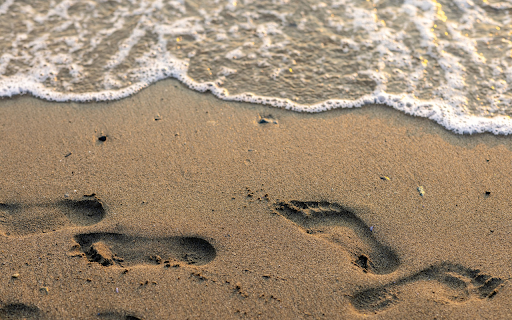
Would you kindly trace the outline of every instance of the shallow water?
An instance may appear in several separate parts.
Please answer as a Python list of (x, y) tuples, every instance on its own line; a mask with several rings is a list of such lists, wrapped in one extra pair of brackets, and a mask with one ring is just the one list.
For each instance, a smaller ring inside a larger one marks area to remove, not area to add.
[(267, 104), (299, 111), (322, 111), (338, 107), (357, 107), (365, 104), (382, 103), (411, 114), (430, 118), (456, 133), (492, 132), (498, 134), (512, 134), (512, 96), (508, 87), (512, 84), (511, 1), (429, 0), (335, 0), (320, 2), (312, 0), (292, 1), (248, 0), (244, 1), (154, 0), (109, 1), (105, 0), (23, 1), (5, 0), (0, 6), (0, 97), (29, 93), (44, 99), (60, 101), (112, 100), (128, 96), (160, 79), (175, 77), (197, 91), (210, 91), (222, 99)]

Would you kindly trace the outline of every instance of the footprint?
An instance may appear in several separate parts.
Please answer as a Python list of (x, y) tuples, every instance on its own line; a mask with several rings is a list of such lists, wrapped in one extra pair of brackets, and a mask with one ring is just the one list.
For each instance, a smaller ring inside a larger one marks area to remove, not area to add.
[(157, 238), (142, 237), (116, 233), (87, 233), (75, 235), (75, 239), (78, 243), (82, 251), (87, 257), (89, 261), (96, 262), (104, 266), (116, 265), (125, 266), (144, 264), (159, 264), (167, 260), (176, 260), (195, 265), (203, 265), (212, 261), (216, 256), (216, 249), (207, 241), (197, 237), (183, 237), (177, 236), (173, 237)]
[(106, 216), (106, 212), (102, 203), (98, 198), (88, 196), (81, 200), (70, 200), (66, 199), (60, 202), (59, 203), (60, 208), (70, 221), (76, 225), (87, 226), (95, 224), (101, 221)]
[(0, 319), (30, 319), (35, 319), (37, 320), (42, 319), (46, 319), (45, 315), (37, 307), (19, 303), (12, 303), (14, 304), (9, 304), (1, 308), (0, 309)]
[(374, 236), (368, 225), (354, 214), (351, 210), (335, 203), (323, 202), (313, 202), (292, 201), (276, 203), (275, 209), (278, 214), (292, 221), (308, 233), (343, 246), (349, 252), (353, 255), (354, 260), (354, 264), (360, 267), (366, 272), (371, 272), (377, 274), (387, 274), (393, 272), (399, 267), (400, 263), (398, 256), (391, 248), (379, 242)]
[(75, 200), (66, 199), (61, 201), (56, 202), (32, 204), (14, 203), (0, 203), (0, 232), (7, 236), (17, 236), (19, 237), (41, 232), (45, 233), (72, 226), (86, 226), (98, 223), (105, 217), (106, 213), (103, 205), (100, 200), (92, 196), (84, 196), (83, 199)]
[(358, 292), (350, 298), (352, 305), (360, 312), (377, 312), (382, 311), (396, 304), (399, 300), (400, 292), (400, 288), (408, 284), (416, 284), (420, 281), (435, 281), (443, 286), (446, 291), (446, 299), (450, 302), (465, 302), (473, 298), (480, 299), (492, 299), (497, 293), (505, 280), (480, 273), (480, 270), (466, 268), (460, 265), (447, 262), (444, 262), (430, 267), (412, 275), (389, 283), (385, 285), (366, 289)]

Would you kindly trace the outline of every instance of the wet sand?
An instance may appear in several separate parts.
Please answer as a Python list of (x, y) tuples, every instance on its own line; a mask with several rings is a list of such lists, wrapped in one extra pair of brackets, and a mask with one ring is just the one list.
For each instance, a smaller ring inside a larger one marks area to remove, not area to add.
[(455, 135), (428, 120), (411, 117), (382, 106), (314, 114), (302, 114), (256, 105), (223, 102), (208, 94), (194, 93), (173, 80), (159, 82), (129, 99), (108, 103), (51, 103), (25, 96), (0, 100), (0, 318), (55, 319), (201, 319), (274, 318), (293, 319), (424, 319), (511, 318), (512, 236), (511, 181), (512, 145), (510, 137)]

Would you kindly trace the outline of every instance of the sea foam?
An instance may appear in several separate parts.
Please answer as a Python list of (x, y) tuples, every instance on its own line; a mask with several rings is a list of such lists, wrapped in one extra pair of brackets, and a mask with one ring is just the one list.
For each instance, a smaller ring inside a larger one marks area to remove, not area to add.
[(333, 0), (329, 1), (249, 0), (242, 1), (200, 0), (151, 0), (107, 1), (103, 0), (23, 1), (6, 0), (0, 6), (0, 97), (7, 97), (28, 93), (43, 99), (57, 101), (101, 101), (118, 99), (131, 95), (161, 79), (176, 78), (196, 91), (209, 91), (220, 99), (264, 104), (301, 112), (318, 112), (339, 108), (351, 108), (371, 104), (385, 104), (408, 114), (428, 118), (457, 133), (491, 132), (495, 134), (512, 134), (512, 97), (509, 87), (512, 82), (511, 1), (427, 0)]

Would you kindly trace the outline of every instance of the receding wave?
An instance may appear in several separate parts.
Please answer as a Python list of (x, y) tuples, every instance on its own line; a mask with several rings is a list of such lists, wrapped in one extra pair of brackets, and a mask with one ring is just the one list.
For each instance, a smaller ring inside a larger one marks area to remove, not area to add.
[(104, 0), (22, 1), (6, 0), (0, 6), (0, 97), (29, 93), (40, 98), (57, 101), (115, 100), (128, 96), (159, 80), (174, 77), (196, 91), (210, 91), (220, 99), (265, 104), (297, 111), (317, 112), (338, 108), (358, 107), (367, 104), (384, 104), (413, 115), (429, 118), (457, 133), (491, 132), (497, 134), (512, 134), (512, 97), (509, 87), (512, 82), (512, 43), (509, 39), (512, 32), (512, 1), (427, 0), (335, 0), (320, 2), (313, 0), (227, 0), (150, 0), (112, 1)]

